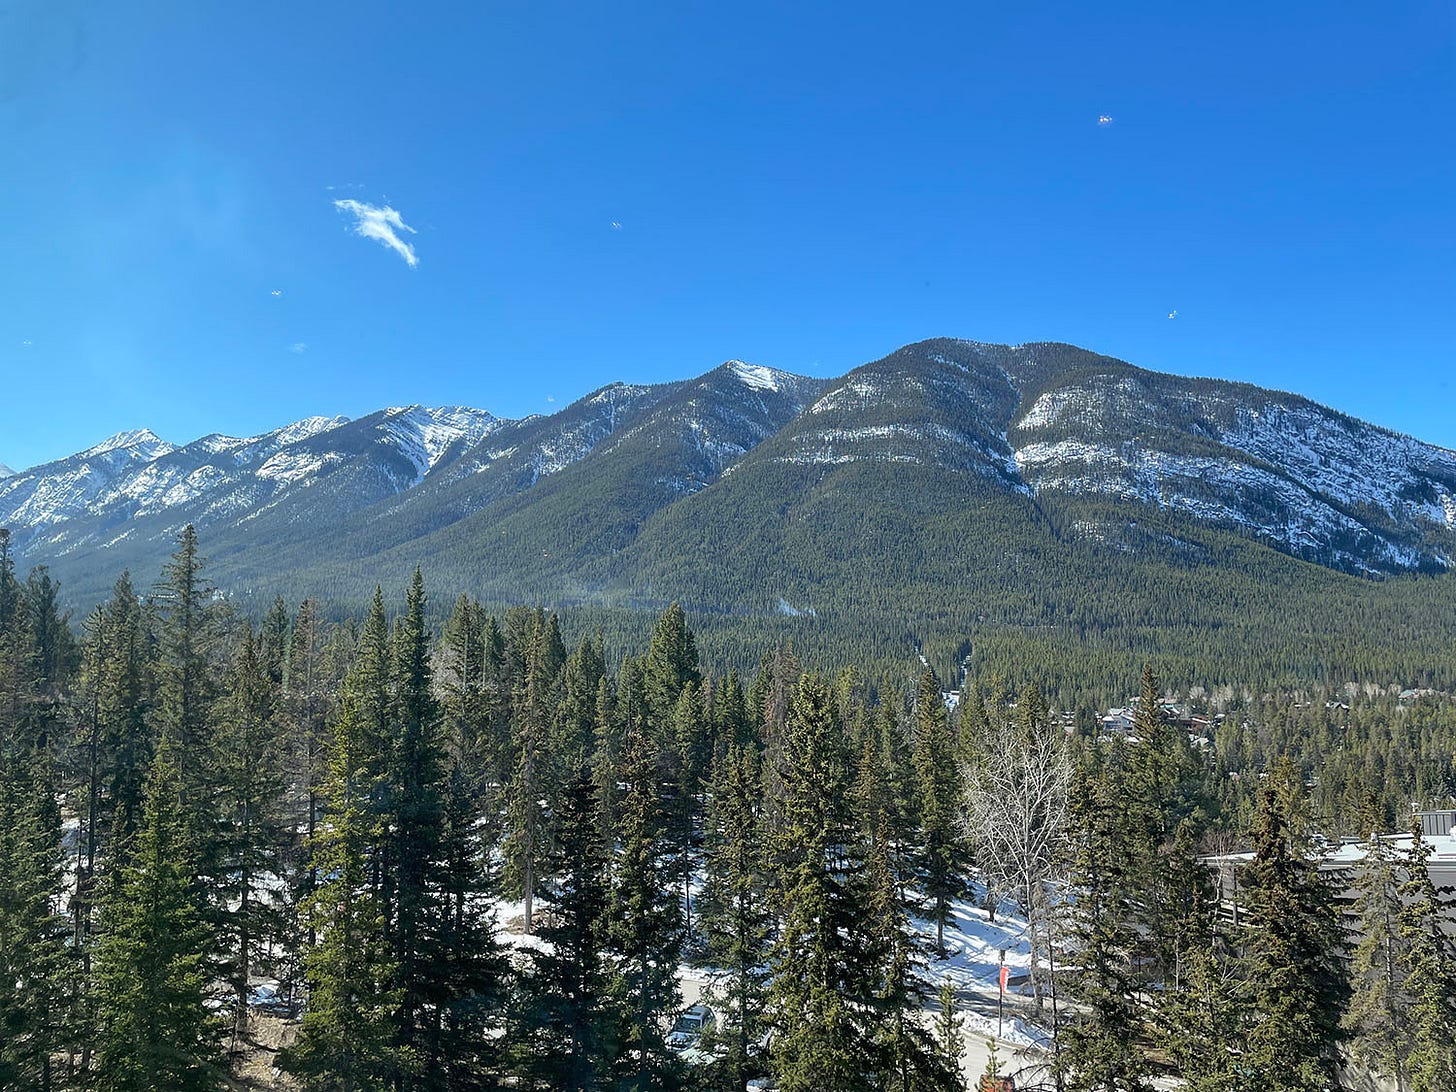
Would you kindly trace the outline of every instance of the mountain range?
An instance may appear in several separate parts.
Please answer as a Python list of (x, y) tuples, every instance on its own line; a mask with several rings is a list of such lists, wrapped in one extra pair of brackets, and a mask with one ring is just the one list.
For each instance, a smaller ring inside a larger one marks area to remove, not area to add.
[[(1141, 615), (1178, 606), (1143, 586), (1165, 572), (1171, 588), (1195, 578), (1227, 596), (1282, 588), (1267, 610), (1295, 609), (1291, 595), (1360, 602), (1379, 613), (1381, 603), (1447, 601), (1456, 546), (1456, 454), (1287, 394), (1238, 383), (1161, 374), (1066, 344), (997, 345), (938, 338), (917, 343), (827, 381), (733, 360), (692, 379), (651, 385), (609, 384), (551, 415), (508, 420), (471, 407), (391, 407), (358, 419), (316, 416), (250, 439), (210, 435), (178, 447), (145, 430), (124, 432), (73, 456), (16, 473), (0, 469), (0, 515), (19, 565), (45, 564), (62, 583), (68, 603), (89, 607), (124, 568), (150, 580), (187, 522), (196, 526), (216, 584), (245, 602), (309, 592), (348, 606), (379, 582), (395, 587), (420, 563), (437, 586), (494, 600), (633, 612), (677, 599), (706, 619), (846, 632), (893, 629), (879, 644), (1048, 628), (1078, 641), (1137, 629)], [(1227, 603), (1187, 605), (1187, 614), (1238, 628)]]

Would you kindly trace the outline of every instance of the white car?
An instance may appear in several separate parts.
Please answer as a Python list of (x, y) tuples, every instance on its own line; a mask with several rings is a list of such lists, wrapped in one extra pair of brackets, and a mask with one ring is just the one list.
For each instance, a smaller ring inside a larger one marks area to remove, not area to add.
[(697, 1045), (705, 1031), (713, 1026), (715, 1017), (711, 1009), (701, 1004), (696, 1004), (681, 1012), (665, 1042), (670, 1049), (681, 1052)]

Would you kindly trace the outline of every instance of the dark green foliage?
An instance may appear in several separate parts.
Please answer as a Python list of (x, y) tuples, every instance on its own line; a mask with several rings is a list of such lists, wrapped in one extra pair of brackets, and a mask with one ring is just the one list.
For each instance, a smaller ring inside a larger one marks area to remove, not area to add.
[(493, 1088), (501, 1065), (501, 1041), (509, 982), (509, 962), (496, 934), (491, 900), (499, 895), (495, 866), (491, 859), (492, 839), (480, 829), (476, 793), (467, 772), (457, 763), (448, 769), (443, 790), (441, 844), (434, 880), (439, 885), (422, 946), (426, 964), (418, 989), (423, 1003), (421, 1036), (426, 1067), (426, 1086), (463, 1090)]
[(1430, 848), (1421, 835), (1419, 818), (1413, 820), (1413, 834), (1406, 881), (1400, 891), (1402, 906), (1397, 918), (1397, 931), (1401, 947), (1400, 970), (1404, 975), (1404, 1020), (1396, 1033), (1404, 1048), (1402, 1060), (1411, 1092), (1431, 1092), (1456, 1087), (1456, 1043), (1452, 1042), (1451, 1029), (1456, 1018), (1456, 956), (1452, 949), (1450, 905), (1432, 883), (1428, 868)]
[(1392, 846), (1379, 835), (1384, 828), (1383, 817), (1376, 816), (1373, 797), (1368, 800), (1363, 824), (1365, 836), (1364, 857), (1353, 879), (1357, 893), (1354, 909), (1359, 921), (1358, 940), (1351, 955), (1350, 968), (1352, 994), (1342, 1023), (1350, 1036), (1350, 1051), (1357, 1060), (1376, 1072), (1404, 1075), (1408, 1018), (1403, 1002), (1405, 973), (1399, 925), (1401, 910), (1402, 871)]
[(950, 915), (951, 901), (966, 891), (969, 863), (961, 821), (964, 788), (939, 684), (930, 669), (925, 670), (916, 696), (913, 765), (915, 776), (915, 813), (918, 819), (917, 848), (919, 881), (930, 905), (930, 919), (935, 923), (938, 954), (945, 956), (944, 927)]
[(213, 771), (218, 823), (215, 835), (224, 880), (215, 886), (225, 954), (223, 972), (233, 991), (237, 1033), (244, 1031), (251, 974), (266, 968), (260, 954), (281, 937), (283, 906), (262, 881), (283, 874), (283, 853), (287, 846), (283, 815), (282, 740), (275, 719), (275, 691), (249, 625), (219, 706), (213, 751)]
[(676, 975), (685, 935), (682, 911), (675, 888), (667, 838), (667, 820), (652, 745), (644, 733), (635, 730), (625, 740), (626, 749), (620, 772), (623, 788), (618, 814), (617, 849), (612, 864), (613, 879), (608, 934), (618, 962), (618, 988), (625, 1024), (621, 1087), (637, 1092), (680, 1087), (683, 1081), (680, 1062), (667, 1048), (659, 1016), (677, 1011), (681, 997)]
[(584, 767), (568, 780), (558, 843), (552, 855), (549, 870), (555, 879), (550, 896), (550, 910), (540, 929), (541, 946), (532, 948), (519, 982), (512, 1034), (512, 1068), (526, 1088), (568, 1092), (591, 1092), (612, 1087), (620, 1070), (626, 1030), (607, 946), (609, 891), (606, 850), (602, 840), (594, 783)]
[(149, 1092), (160, 1087), (184, 1092), (222, 1087), (224, 1071), (216, 1022), (204, 1006), (207, 985), (206, 956), (210, 937), (201, 911), (204, 893), (196, 877), (197, 851), (184, 817), (181, 778), (172, 763), (170, 748), (164, 748), (154, 761), (147, 782), (143, 819), (130, 862), (114, 876), (101, 913), (105, 929), (96, 960), (98, 1061), (93, 1086), (105, 1092)]
[[(934, 675), (909, 659), (875, 687), (856, 669), (808, 673), (787, 644), (769, 650), (746, 696), (734, 675), (705, 672), (684, 612), (671, 608), (623, 659), (600, 632), (574, 633), (570, 655), (556, 615), (514, 608), (497, 620), (471, 598), (458, 599), (438, 641), (418, 571), (393, 622), (378, 589), (362, 622), (331, 623), (310, 599), (291, 623), (275, 601), (255, 629), (204, 594), (194, 541), (185, 536), (162, 603), (140, 604), (126, 579), (83, 626), (80, 669), (45, 573), (21, 582), (0, 562), (0, 1084), (61, 1089), (108, 1079), (135, 1088), (140, 1058), (160, 1042), (182, 1066), (181, 1083), (222, 1081), (266, 1021), (248, 1001), (260, 975), (283, 981), (277, 1015), (302, 1016), (301, 1038), (277, 1060), (311, 1089), (739, 1087), (767, 1075), (789, 1090), (955, 1088), (955, 997), (934, 1024), (912, 912), (942, 919), (971, 871), (959, 837), (977, 831), (976, 877), (1027, 902), (1037, 998), (1051, 992), (1065, 1089), (1136, 1089), (1157, 1071), (1201, 1092), (1233, 1092), (1257, 1073), (1275, 1088), (1315, 1088), (1331, 1074), (1343, 1000), (1338, 927), (1313, 859), (1323, 833), (1382, 829), (1415, 800), (1437, 806), (1456, 797), (1456, 705), (1445, 694), (1195, 691), (1175, 710), (1146, 671), (1132, 741), (1095, 740), (1092, 697), (1062, 694), (1057, 710), (1032, 686), (1010, 704), (1000, 680), (967, 681), (953, 731)], [(1360, 879), (1372, 940), (1352, 948), (1364, 996), (1347, 1019), (1379, 1067), (1404, 1069), (1408, 1092), (1452, 1083), (1450, 910), (1431, 888), (1419, 842), (1410, 862), (1378, 854)], [(704, 1040), (711, 1064), (686, 1064), (663, 1040), (678, 1007), (681, 963), (707, 964), (717, 1025)], [(1256, 859), (1240, 877), (1239, 931), (1220, 926), (1201, 853), (1227, 851), (1242, 825), (1255, 829)], [(975, 800), (1027, 801), (1020, 818), (1029, 866), (1001, 872)], [(495, 935), (504, 872), (515, 892), (535, 894), (534, 936), (511, 961)], [(228, 1060), (204, 1002), (231, 1007), (235, 1054)], [(1064, 806), (1073, 758), (1078, 766), (1070, 855)], [(174, 768), (181, 733), (193, 737), (186, 777)], [(76, 886), (62, 893), (64, 853), (75, 847)], [(185, 623), (183, 578), (191, 572), (197, 615)], [(1186, 741), (1189, 729), (1206, 737), (1206, 760)], [(1257, 775), (1284, 748), (1298, 757)], [(1061, 1006), (1045, 971), (1056, 958)], [(1072, 899), (1060, 886), (1073, 856)]]
[[(163, 569), (163, 578), (155, 593), (159, 612), (160, 653), (157, 716), (164, 736), (174, 745), (185, 805), (193, 822), (201, 824), (210, 802), (206, 785), (211, 757), (209, 711), (219, 689), (215, 664), (217, 610), (212, 598), (213, 591), (203, 574), (203, 564), (194, 527), (187, 525), (177, 539), (177, 549)], [(210, 847), (202, 846), (205, 855)]]
[(432, 958), (432, 933), (440, 915), (438, 877), (432, 874), (441, 862), (442, 826), (439, 710), (431, 689), (430, 638), (425, 622), (425, 594), (422, 574), (417, 570), (408, 594), (405, 612), (394, 633), (394, 670), (395, 708), (381, 819), (387, 837), (382, 892), (390, 916), (388, 929), (393, 947), (393, 962), (401, 1000), (399, 1016), (401, 1039), (428, 1070), (440, 1064), (428, 1047), (433, 1016), (425, 1010), (426, 1000), (440, 985)]
[(848, 806), (850, 781), (844, 745), (826, 682), (818, 675), (805, 675), (796, 687), (785, 723), (777, 771), (782, 794), (780, 825), (771, 832), (779, 892), (780, 934), (772, 955), (769, 1006), (775, 1030), (770, 1068), (784, 1092), (860, 1089), (877, 1066), (870, 1045), (875, 1030), (865, 1027), (863, 1004), (870, 991), (872, 969), (864, 958), (857, 879), (849, 853), (856, 840)]
[(62, 881), (61, 830), (48, 753), (29, 754), (0, 751), (0, 1087), (46, 1091), (61, 1084), (54, 1057), (75, 1035), (76, 1027), (67, 1008), (76, 970), (73, 951), (66, 944), (68, 927), (58, 913)]
[(1246, 971), (1250, 1020), (1245, 1061), (1273, 1092), (1315, 1092), (1335, 1084), (1336, 1046), (1342, 1041), (1340, 1022), (1348, 991), (1339, 961), (1340, 925), (1332, 903), (1332, 893), (1317, 864), (1308, 859), (1290, 819), (1290, 805), (1272, 783), (1261, 791), (1257, 824), (1253, 832), (1254, 860), (1245, 871), (1242, 888), (1246, 906)]
[[(936, 1039), (941, 1062), (946, 1072), (952, 1074), (960, 1074), (965, 1050), (963, 1030), (964, 1020), (958, 1013), (955, 989), (948, 977), (942, 982), (937, 998)], [(958, 1078), (952, 1087), (961, 1088)]]
[(387, 935), (385, 911), (370, 876), (382, 830), (375, 806), (382, 774), (372, 755), (370, 725), (359, 704), (358, 663), (343, 692), (329, 753), (328, 774), (322, 790), (330, 818), (314, 840), (314, 868), (320, 879), (307, 904), (309, 926), (317, 941), (304, 955), (310, 994), (300, 1039), (279, 1061), (311, 1088), (363, 1092), (390, 1087), (393, 1075), (411, 1060), (397, 1048), (395, 1018), (401, 998)]
[(750, 744), (725, 745), (714, 765), (707, 825), (704, 884), (699, 906), (699, 927), (707, 938), (708, 958), (718, 970), (709, 993), (720, 1015), (716, 1038), (727, 1047), (721, 1066), (723, 1087), (738, 1089), (762, 1070), (757, 1048), (765, 1016), (765, 997), (768, 979), (766, 960), (772, 935), (760, 822), (760, 786), (757, 749)]
[(1083, 1007), (1082, 1015), (1062, 1034), (1057, 1064), (1065, 1087), (1076, 1092), (1134, 1092), (1146, 1088), (1149, 1063), (1137, 1040), (1140, 1022), (1136, 996), (1135, 957), (1139, 942), (1133, 910), (1136, 876), (1132, 870), (1123, 816), (1127, 798), (1126, 745), (1118, 742), (1101, 758), (1098, 768), (1080, 768), (1072, 797), (1075, 855), (1071, 876), (1075, 897), (1070, 944), (1075, 962), (1070, 971), (1070, 990)]

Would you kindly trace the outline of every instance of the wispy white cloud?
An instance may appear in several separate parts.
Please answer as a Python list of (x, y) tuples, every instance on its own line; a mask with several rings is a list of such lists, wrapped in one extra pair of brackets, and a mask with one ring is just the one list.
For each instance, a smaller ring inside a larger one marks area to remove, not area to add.
[(288, 345), (288, 351), (296, 355), (301, 355), (307, 351), (308, 347), (306, 342), (299, 341)]
[(394, 251), (412, 268), (419, 263), (412, 245), (402, 239), (400, 232), (416, 233), (403, 220), (399, 212), (389, 206), (376, 206), (350, 199), (333, 200), (334, 207), (354, 218), (353, 231), (357, 235), (374, 240)]
[(619, 221), (613, 220), (611, 224), (612, 229), (619, 231), (623, 229), (623, 224)]
[(1169, 320), (1178, 318), (1178, 311), (1175, 309), (1168, 314)]
[(270, 291), (270, 295), (275, 298), (280, 298), (283, 294), (282, 290), (275, 289)]
[(1097, 123), (1098, 125), (1103, 127), (1110, 126), (1115, 121), (1112, 115), (1104, 113), (1099, 115)]

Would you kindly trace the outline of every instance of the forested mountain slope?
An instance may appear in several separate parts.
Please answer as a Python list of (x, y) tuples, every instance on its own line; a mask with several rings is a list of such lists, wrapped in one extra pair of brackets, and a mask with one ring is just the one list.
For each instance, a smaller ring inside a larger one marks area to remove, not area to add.
[(552, 415), (509, 421), (469, 408), (385, 410), (357, 421), (316, 417), (250, 440), (210, 436), (179, 448), (144, 431), (123, 434), (76, 456), (0, 479), (0, 526), (10, 526), (19, 564), (47, 564), (77, 607), (95, 603), (121, 568), (154, 574), (185, 522), (197, 525), (218, 586), (248, 604), (308, 586), (345, 611), (361, 606), (375, 583), (398, 584), (417, 563), (442, 583), (499, 603), (537, 601), (600, 614), (608, 628), (634, 628), (631, 613), (679, 600), (703, 619), (704, 640), (725, 650), (788, 633), (808, 649), (831, 640), (881, 657), (919, 640), (943, 656), (1008, 654), (1106, 658), (1109, 671), (1152, 649), (1187, 657), (1189, 671), (1241, 659), (1228, 673), (1339, 676), (1446, 671), (1454, 594), (1445, 570), (1456, 551), (1456, 455), (1289, 395), (1241, 384), (1153, 373), (1073, 346), (1045, 343), (1010, 347), (939, 338), (914, 344), (827, 382), (733, 361), (691, 380), (653, 385), (610, 384)]

